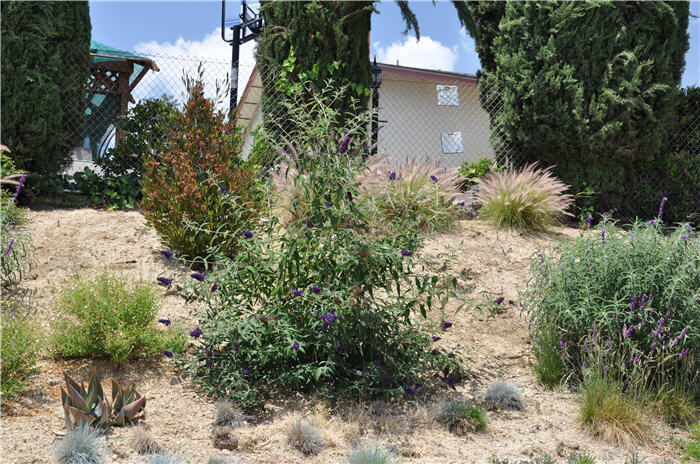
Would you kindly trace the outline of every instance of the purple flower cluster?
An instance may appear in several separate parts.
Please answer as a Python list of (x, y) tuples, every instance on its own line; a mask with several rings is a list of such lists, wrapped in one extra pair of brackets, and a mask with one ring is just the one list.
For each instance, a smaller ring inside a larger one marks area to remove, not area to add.
[(591, 214), (589, 214), (586, 220), (589, 228), (592, 226), (592, 222), (594, 218)]
[(300, 346), (300, 345), (296, 340), (291, 347), (295, 350), (299, 350)]
[(168, 286), (172, 284), (173, 280), (165, 277), (159, 276), (156, 280), (160, 283), (166, 286)]
[(685, 336), (688, 329), (688, 326), (685, 326), (681, 333), (670, 342), (670, 346), (673, 346), (681, 340)]
[(342, 141), (339, 147), (338, 148), (338, 153), (343, 154), (347, 151), (351, 138), (351, 136), (347, 135)]
[(335, 315), (335, 309), (330, 309), (329, 313), (321, 315), (320, 318), (324, 321), (322, 327), (322, 331), (327, 331), (327, 330), (331, 323), (332, 323), (337, 320), (339, 320), (339, 317)]
[(3, 253), (3, 256), (5, 256), (10, 253), (11, 249), (12, 251), (12, 246), (15, 240), (16, 239), (11, 239), (6, 249)]
[(253, 238), (253, 233), (251, 231), (245, 230), (243, 234), (245, 238), (249, 238), (247, 239)]
[(667, 197), (663, 197), (662, 201), (661, 201), (659, 210), (658, 215), (658, 219), (661, 219), (663, 214), (664, 207), (667, 200)]
[(401, 255), (405, 257), (411, 256), (412, 254), (412, 252), (406, 249), (402, 249), (401, 251)]
[(190, 277), (198, 281), (203, 282), (205, 278), (205, 276), (203, 273), (199, 273), (195, 272), (191, 274)]
[(190, 331), (190, 336), (196, 339), (197, 339), (204, 334), (203, 333), (202, 329), (199, 326), (194, 329), (195, 330)]
[(170, 326), (171, 324), (171, 320), (162, 318), (158, 320), (158, 322), (163, 324), (167, 326)]
[(503, 303), (504, 299), (505, 298), (501, 296), (501, 297), (496, 298), (494, 301), (495, 304), (499, 305)]
[(293, 291), (293, 295), (294, 297), (298, 297), (302, 295), (303, 295), (304, 291), (305, 290), (299, 289)]
[(160, 253), (168, 259), (171, 259), (173, 256), (173, 252), (168, 250), (161, 250)]
[(395, 172), (391, 172), (389, 176), (389, 180), (392, 180), (390, 181), (396, 180), (396, 174)]
[(314, 284), (311, 288), (311, 291), (315, 294), (320, 294), (321, 292), (321, 288), (319, 286), (315, 285)]
[(453, 323), (451, 322), (446, 321), (442, 321), (441, 326), (443, 330), (444, 331), (453, 326)]

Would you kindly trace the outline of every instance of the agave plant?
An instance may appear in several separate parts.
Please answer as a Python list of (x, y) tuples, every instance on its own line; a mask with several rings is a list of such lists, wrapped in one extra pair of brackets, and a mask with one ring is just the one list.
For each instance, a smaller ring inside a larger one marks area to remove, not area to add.
[(137, 392), (132, 384), (125, 388), (116, 381), (112, 379), (112, 396), (111, 403), (105, 397), (96, 369), (93, 368), (86, 391), (83, 382), (79, 385), (65, 373), (66, 391), (61, 387), (61, 398), (65, 413), (66, 427), (72, 429), (77, 425), (86, 424), (95, 427), (122, 426), (129, 424), (134, 424), (145, 417), (146, 398)]

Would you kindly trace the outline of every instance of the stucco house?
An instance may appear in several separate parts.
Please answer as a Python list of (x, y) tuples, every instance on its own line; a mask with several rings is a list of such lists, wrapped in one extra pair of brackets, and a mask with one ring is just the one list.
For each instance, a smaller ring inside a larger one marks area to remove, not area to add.
[[(412, 157), (440, 162), (446, 168), (458, 167), (463, 161), (474, 161), (480, 157), (494, 157), (494, 152), (489, 143), (489, 118), (487, 112), (481, 109), (475, 75), (409, 67), (379, 63), (383, 78), (379, 93), (379, 113), (378, 153), (393, 159)], [(250, 133), (262, 120), (261, 99), (263, 87), (256, 68), (252, 73), (243, 93), (237, 109), (237, 119), (246, 131), (242, 155), (248, 156), (253, 141)]]

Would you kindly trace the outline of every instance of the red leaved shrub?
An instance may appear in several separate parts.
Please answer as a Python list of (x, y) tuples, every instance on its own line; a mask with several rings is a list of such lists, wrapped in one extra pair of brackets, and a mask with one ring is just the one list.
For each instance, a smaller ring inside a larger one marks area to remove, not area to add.
[(166, 144), (170, 150), (145, 162), (145, 174), (142, 186), (143, 190), (142, 211), (147, 220), (159, 233), (164, 244), (188, 259), (202, 259), (218, 252), (230, 256), (235, 252), (236, 245), (244, 230), (253, 228), (257, 220), (261, 196), (256, 186), (256, 173), (250, 165), (241, 159), (241, 134), (234, 121), (226, 121), (225, 115), (215, 108), (213, 101), (204, 96), (204, 88), (201, 81), (188, 82), (187, 87), (189, 98), (183, 110), (176, 116)]

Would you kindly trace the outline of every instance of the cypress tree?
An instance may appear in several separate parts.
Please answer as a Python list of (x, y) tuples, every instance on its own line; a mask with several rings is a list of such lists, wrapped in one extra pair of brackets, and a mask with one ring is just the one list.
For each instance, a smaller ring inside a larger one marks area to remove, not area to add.
[[(687, 30), (689, 11), (689, 2), (627, 2), (593, 1), (587, 2), (507, 2), (500, 8), (470, 1), (464, 21), (475, 40), (482, 63), (484, 80), (498, 84), (503, 109), (492, 115), (494, 125), (502, 131), (497, 135), (519, 150), (520, 160), (527, 162), (538, 161), (545, 165), (557, 164), (556, 173), (577, 192), (585, 182), (598, 192), (598, 210), (616, 210), (623, 214), (649, 213), (631, 209), (624, 202), (635, 187), (629, 180), (646, 169), (661, 148), (670, 122), (674, 119), (675, 102), (688, 46)], [(495, 98), (492, 94), (481, 98)]]
[(88, 2), (34, 2), (4, 1), (1, 5), (2, 23), (1, 27), (2, 79), (2, 142), (10, 148), (18, 168), (31, 172), (46, 174), (60, 171), (68, 164), (70, 148), (83, 144), (86, 102), (85, 87), (89, 74), (90, 64), (89, 53), (91, 30)]

